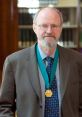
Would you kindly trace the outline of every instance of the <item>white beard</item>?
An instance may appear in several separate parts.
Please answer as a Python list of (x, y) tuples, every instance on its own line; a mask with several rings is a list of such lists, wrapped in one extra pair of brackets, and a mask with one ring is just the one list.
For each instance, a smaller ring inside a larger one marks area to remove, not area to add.
[(40, 45), (43, 47), (41, 48), (51, 49), (56, 47), (58, 40), (59, 39), (53, 39), (55, 38), (51, 39), (52, 40), (48, 42), (46, 39), (44, 39), (40, 40)]

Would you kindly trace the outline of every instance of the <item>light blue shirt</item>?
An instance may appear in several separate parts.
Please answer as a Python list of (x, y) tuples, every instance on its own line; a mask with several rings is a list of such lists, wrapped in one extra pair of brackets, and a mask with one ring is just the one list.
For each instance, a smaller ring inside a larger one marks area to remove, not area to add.
[[(58, 62), (56, 71), (56, 75), (57, 83), (58, 91), (59, 103), (59, 108), (61, 109), (61, 99), (60, 88), (60, 82), (59, 69), (59, 59)], [(43, 52), (39, 46), (38, 47), (39, 51), (42, 58), (42, 60), (48, 56)], [(54, 58), (55, 51), (50, 57)], [(61, 113), (61, 112), (61, 110), (60, 110), (59, 109), (59, 113)], [(61, 114), (60, 114), (60, 117), (61, 117)]]

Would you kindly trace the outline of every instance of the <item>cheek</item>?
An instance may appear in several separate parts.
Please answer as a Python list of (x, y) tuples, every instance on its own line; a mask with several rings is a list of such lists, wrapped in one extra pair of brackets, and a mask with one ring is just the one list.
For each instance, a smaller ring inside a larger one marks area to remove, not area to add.
[(54, 32), (55, 36), (59, 36), (61, 33), (61, 29), (56, 30)]
[(37, 36), (42, 37), (46, 34), (42, 31), (37, 31)]

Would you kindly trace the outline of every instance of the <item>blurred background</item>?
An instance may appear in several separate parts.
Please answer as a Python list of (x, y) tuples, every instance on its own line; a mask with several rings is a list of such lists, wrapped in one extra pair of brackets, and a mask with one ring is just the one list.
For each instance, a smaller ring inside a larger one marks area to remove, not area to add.
[(58, 43), (59, 44), (64, 47), (73, 49), (77, 51), (82, 52), (82, 0), (0, 0), (0, 82), (1, 84), (2, 74), (2, 70), (4, 61), (6, 57), (7, 56), (12, 53), (21, 49), (28, 47), (32, 45), (36, 42), (36, 36), (33, 31), (32, 28), (32, 23), (34, 15), (40, 8), (48, 6), (55, 7), (59, 9), (62, 12), (64, 20), (63, 29), (63, 30), (62, 34)]

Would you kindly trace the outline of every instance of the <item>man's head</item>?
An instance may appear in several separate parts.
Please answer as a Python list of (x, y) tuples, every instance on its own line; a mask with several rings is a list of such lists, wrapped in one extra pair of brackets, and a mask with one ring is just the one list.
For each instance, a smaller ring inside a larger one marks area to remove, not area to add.
[(33, 22), (33, 26), (34, 32), (35, 32), (37, 36), (37, 40), (39, 45), (42, 49), (50, 50), (56, 47), (58, 41), (61, 34), (63, 21), (62, 15), (60, 11), (55, 8), (49, 7), (45, 7), (47, 8), (44, 8), (39, 11), (38, 12), (35, 16)]

